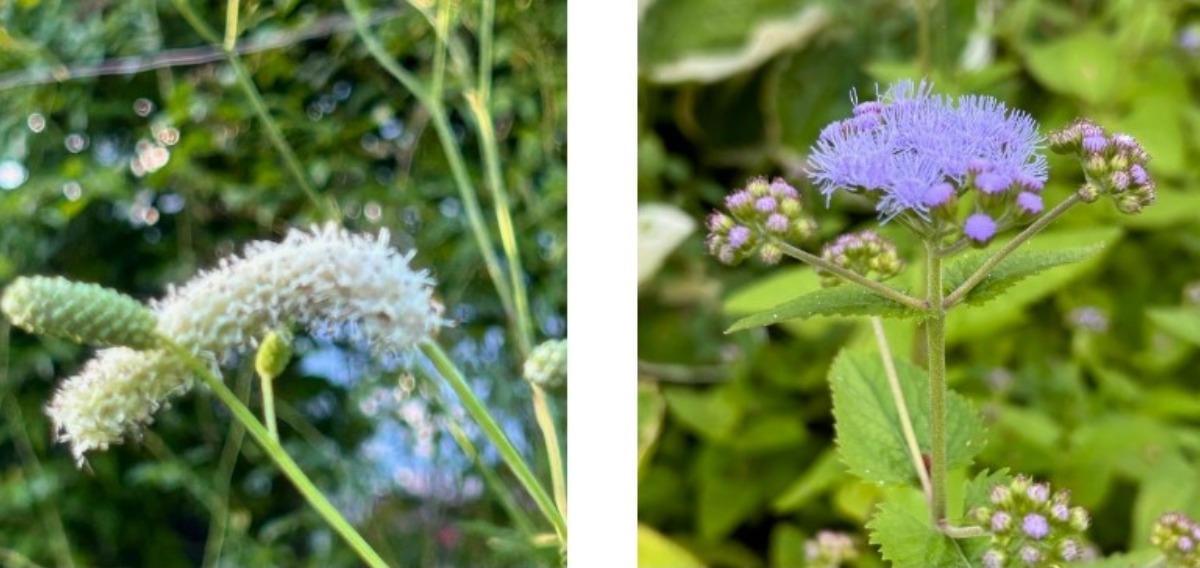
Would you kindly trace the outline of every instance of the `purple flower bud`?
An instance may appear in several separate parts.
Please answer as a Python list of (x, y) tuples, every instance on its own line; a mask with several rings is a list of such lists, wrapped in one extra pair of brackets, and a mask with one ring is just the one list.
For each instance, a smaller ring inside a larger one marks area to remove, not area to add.
[(1042, 555), (1034, 546), (1026, 545), (1019, 550), (1019, 556), (1026, 564), (1036, 564), (1042, 559)]
[(771, 183), (770, 188), (770, 193), (771, 195), (781, 199), (799, 199), (799, 194), (797, 190), (781, 178), (776, 177)]
[(1011, 501), (1011, 490), (1005, 485), (995, 485), (990, 492), (990, 499), (993, 504), (1003, 506), (1007, 506)]
[(968, 217), (965, 221), (963, 231), (966, 236), (977, 243), (984, 244), (990, 241), (995, 234), (997, 229), (996, 223), (989, 215), (982, 213), (977, 213)]
[(955, 195), (955, 189), (948, 183), (942, 182), (932, 186), (926, 192), (924, 196), (924, 204), (931, 208), (942, 206), (950, 201)]
[(739, 209), (743, 209), (750, 205), (753, 199), (749, 192), (744, 190), (739, 190), (726, 197), (726, 207), (731, 211), (737, 212)]
[(729, 231), (728, 242), (730, 247), (735, 250), (741, 248), (750, 240), (751, 234), (750, 229), (744, 226), (736, 225)]
[(1015, 183), (1024, 190), (1037, 193), (1041, 191), (1044, 187), (1044, 182), (1037, 178), (1024, 172), (1018, 172), (1014, 177)]
[(1141, 164), (1135, 164), (1129, 168), (1129, 173), (1135, 183), (1139, 185), (1147, 185), (1150, 181), (1149, 175)]
[(1022, 530), (1028, 536), (1034, 539), (1043, 539), (1049, 532), (1049, 526), (1046, 518), (1039, 514), (1033, 513), (1025, 516), (1022, 523)]
[(1067, 522), (1070, 517), (1069, 507), (1065, 504), (1061, 503), (1056, 503), (1051, 509), (1051, 515), (1058, 520), (1062, 522)]
[(1039, 213), (1043, 210), (1044, 206), (1041, 196), (1028, 192), (1023, 192), (1018, 195), (1016, 200), (1018, 208), (1027, 213), (1035, 215)]
[(1078, 542), (1069, 538), (1062, 541), (1059, 548), (1060, 555), (1062, 559), (1069, 562), (1081, 559), (1082, 555), (1082, 550)]
[(720, 212), (714, 212), (707, 218), (707, 226), (710, 232), (717, 233), (727, 231), (733, 227), (733, 222), (728, 216)]
[(765, 177), (759, 177), (751, 178), (747, 184), (746, 189), (752, 196), (756, 198), (764, 196), (768, 194), (770, 190), (770, 185)]
[(1044, 503), (1049, 499), (1050, 493), (1049, 486), (1044, 483), (1037, 483), (1030, 486), (1026, 492), (1027, 496), (1035, 503)]
[(774, 233), (783, 234), (787, 233), (789, 226), (788, 217), (778, 213), (772, 213), (766, 222), (767, 229)]
[(776, 210), (777, 204), (776, 199), (767, 195), (756, 200), (755, 207), (760, 213), (770, 213)]
[(1010, 515), (1002, 511), (999, 511), (994, 513), (991, 519), (991, 524), (992, 532), (999, 533), (1007, 532), (1011, 525), (1011, 519)]
[(1005, 556), (1001, 551), (994, 549), (990, 549), (982, 556), (982, 561), (985, 568), (1003, 568), (1005, 563)]
[(978, 175), (975, 179), (975, 186), (985, 194), (996, 194), (1005, 191), (1011, 185), (1012, 180), (1007, 176), (993, 172), (985, 172)]
[(1119, 148), (1124, 149), (1133, 149), (1139, 147), (1137, 141), (1130, 135), (1123, 133), (1114, 133), (1111, 138), (1112, 143)]
[(991, 161), (984, 158), (975, 157), (970, 159), (967, 164), (967, 170), (968, 172), (976, 175), (984, 172), (991, 171), (993, 167)]
[(1118, 193), (1122, 192), (1128, 188), (1130, 183), (1130, 175), (1124, 171), (1116, 171), (1111, 174), (1110, 181), (1114, 191)]
[(1177, 543), (1177, 547), (1180, 551), (1187, 552), (1194, 548), (1194, 541), (1187, 536), (1182, 536)]
[(1100, 127), (1088, 120), (1084, 120), (1079, 123), (1080, 132), (1083, 138), (1092, 137), (1104, 137), (1104, 130)]
[(1108, 145), (1108, 139), (1102, 135), (1088, 135), (1090, 136), (1085, 136), (1082, 143), (1083, 147), (1087, 152), (1095, 154), (1103, 151)]

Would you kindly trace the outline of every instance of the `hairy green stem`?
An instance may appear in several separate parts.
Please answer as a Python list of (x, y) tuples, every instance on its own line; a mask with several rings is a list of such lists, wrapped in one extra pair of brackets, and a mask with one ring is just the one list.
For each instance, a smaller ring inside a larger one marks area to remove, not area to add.
[(946, 402), (947, 392), (945, 350), (945, 331), (946, 313), (942, 300), (942, 259), (939, 253), (939, 243), (933, 238), (926, 241), (927, 293), (926, 300), (930, 306), (925, 324), (930, 392), (931, 455), (930, 476), (932, 488), (930, 509), (934, 527), (941, 527), (945, 524), (947, 504), (946, 492), (947, 478), (947, 459)]
[(846, 269), (783, 241), (777, 240), (771, 242), (785, 254), (819, 269), (824, 270), (869, 289), (877, 294), (920, 312), (925, 312), (930, 309), (926, 302), (895, 289)]
[(423, 341), (420, 345), (420, 349), (455, 392), (466, 410), (484, 433), (496, 447), (504, 461), (554, 528), (561, 543), (565, 546), (567, 539), (567, 527), (565, 518), (524, 460), (487, 409), (472, 391), (463, 375), (440, 347), (432, 341)]
[(978, 526), (965, 526), (961, 527), (951, 526), (944, 526), (940, 529), (945, 535), (951, 538), (957, 539), (978, 538), (990, 535), (990, 533), (982, 527)]
[(232, 391), (203, 363), (184, 347), (168, 338), (160, 337), (160, 341), (186, 364), (232, 413), (235, 419), (243, 425), (268, 456), (281, 470), (314, 509), (355, 551), (364, 562), (373, 568), (387, 568), (387, 564), (303, 472), (291, 457)]
[(1061, 202), (1026, 228), (1007, 243), (988, 259), (956, 289), (944, 298), (940, 304), (947, 310), (963, 301), (968, 293), (976, 286), (1006, 257), (1014, 251), (1022, 244), (1031, 238), (1081, 200), (1077, 193), (1073, 193), (1070, 197)]
[(904, 438), (913, 464), (927, 501), (930, 501), (932, 496), (931, 483), (921, 455), (920, 449), (900, 384), (892, 355), (889, 347), (881, 318), (877, 316), (871, 316), (871, 321), (881, 358), (884, 365), (885, 372), (900, 419)]

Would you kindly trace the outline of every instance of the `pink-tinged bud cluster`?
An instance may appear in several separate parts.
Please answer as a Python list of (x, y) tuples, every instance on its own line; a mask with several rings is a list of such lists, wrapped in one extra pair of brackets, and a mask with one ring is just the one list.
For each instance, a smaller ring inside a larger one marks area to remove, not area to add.
[(858, 559), (859, 553), (856, 543), (852, 537), (844, 533), (828, 531), (819, 531), (815, 538), (810, 539), (805, 542), (805, 550), (806, 566), (812, 568), (840, 568), (843, 564)]
[(803, 241), (811, 238), (816, 231), (815, 221), (805, 212), (801, 204), (799, 191), (778, 177), (770, 182), (761, 177), (752, 179), (745, 188), (735, 191), (725, 198), (726, 212), (717, 211), (711, 214), (707, 222), (708, 232), (706, 247), (709, 253), (717, 257), (723, 264), (736, 265), (757, 252), (761, 260), (767, 264), (775, 264), (782, 258), (782, 252), (776, 242), (781, 241)]
[[(896, 276), (904, 266), (893, 243), (870, 230), (866, 230), (856, 233), (841, 235), (833, 242), (824, 247), (822, 254), (824, 260), (866, 277), (874, 275), (881, 281)], [(841, 278), (834, 274), (818, 270), (822, 286), (831, 287), (841, 283)]]
[(975, 508), (971, 515), (992, 537), (991, 545), (981, 558), (983, 565), (989, 568), (1027, 567), (1048, 567), (1085, 559), (1095, 551), (1087, 544), (1084, 534), (1089, 524), (1088, 514), (1082, 507), (1070, 507), (1068, 493), (1064, 491), (1052, 492), (1048, 484), (1034, 482), (1026, 476), (1017, 476), (1010, 483), (993, 487), (990, 493), (990, 505)]
[(1048, 138), (1050, 148), (1057, 153), (1076, 156), (1082, 163), (1087, 181), (1079, 190), (1079, 195), (1085, 202), (1093, 202), (1101, 195), (1110, 195), (1119, 211), (1128, 214), (1133, 214), (1154, 203), (1156, 196), (1155, 185), (1146, 168), (1150, 157), (1141, 145), (1131, 135), (1120, 133), (1110, 134), (1089, 120), (1080, 119), (1067, 126), (1050, 134)]
[(1161, 550), (1166, 557), (1166, 566), (1176, 566), (1182, 568), (1200, 568), (1200, 525), (1183, 513), (1171, 512), (1160, 517), (1153, 527), (1150, 539), (1152, 544)]

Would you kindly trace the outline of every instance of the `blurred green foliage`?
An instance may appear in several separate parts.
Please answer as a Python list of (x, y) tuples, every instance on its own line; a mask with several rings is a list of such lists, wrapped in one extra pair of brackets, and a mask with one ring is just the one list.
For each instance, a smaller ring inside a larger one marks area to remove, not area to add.
[[(340, 1), (255, 0), (241, 3), (241, 59), (323, 203), (320, 209), (301, 192), (218, 48), (206, 44), (170, 2), (19, 1), (0, 4), (0, 180), (0, 288), (18, 274), (46, 273), (98, 283), (150, 300), (253, 239), (279, 239), (287, 228), (322, 222), (326, 202), (334, 204), (343, 224), (355, 231), (389, 230), (399, 250), (418, 249), (414, 264), (432, 270), (448, 318), (459, 322), (439, 337), (544, 480), (546, 460), (521, 372), (522, 359), (470, 228), (443, 149), (431, 127), (430, 115), (367, 51)], [(21, 565), (22, 557), (43, 565), (120, 566), (356, 566), (357, 558), (304, 502), (252, 442), (229, 430), (230, 418), (202, 391), (181, 399), (138, 439), (91, 456), (85, 469), (77, 470), (65, 446), (57, 444), (43, 410), (58, 379), (72, 375), (91, 350), (10, 330), (5, 322), (0, 341), (0, 564)], [(346, 346), (300, 336), (296, 361), (275, 383), (281, 434), (290, 454), (389, 561), (398, 565), (530, 566), (556, 562), (558, 551), (537, 545), (531, 534), (550, 530), (511, 517), (448, 430), (464, 420), (442, 390)], [(566, 3), (534, 1), (496, 5), (491, 109), (529, 293), (535, 340), (565, 336), (566, 76)], [(477, 133), (464, 96), (479, 74), (480, 3), (454, 2), (447, 43), (454, 52), (442, 91), (454, 136), (481, 199), (490, 231), (496, 231)], [(402, 65), (428, 84), (440, 48), (430, 21), (433, 3), (368, 3), (372, 31)], [(475, 427), (463, 428), (501, 484), (512, 485), (518, 513), (535, 511)], [(245, 357), (227, 370), (226, 380), (258, 410), (251, 361)], [(192, 3), (202, 20), (222, 30), (226, 3)]]
[[(940, 93), (985, 93), (1031, 113), (1047, 132), (1081, 116), (1136, 137), (1149, 150), (1160, 199), (1142, 215), (1122, 216), (1106, 203), (1076, 208), (1030, 244), (1031, 249), (1059, 250), (1105, 244), (1102, 254), (1028, 278), (986, 305), (956, 310), (948, 325), (950, 383), (977, 407), (985, 422), (987, 443), (970, 473), (1003, 468), (1049, 480), (1094, 514), (1091, 536), (1105, 554), (1123, 552), (1147, 562), (1151, 521), (1168, 509), (1200, 514), (1200, 350), (1200, 194), (1191, 189), (1200, 176), (1192, 165), (1200, 153), (1200, 3), (1181, 0), (1072, 2), (932, 0), (921, 2), (782, 0), (777, 2), (705, 3), (660, 0), (641, 3), (638, 169), (639, 201), (677, 206), (700, 226), (669, 255), (661, 270), (639, 285), (639, 522), (654, 544), (641, 548), (643, 565), (671, 565), (653, 554), (675, 544), (707, 566), (804, 566), (804, 541), (821, 529), (855, 533), (864, 554), (852, 566), (883, 565), (863, 530), (886, 489), (851, 477), (835, 453), (828, 370), (843, 347), (875, 348), (866, 319), (828, 316), (724, 335), (732, 322), (819, 288), (814, 271), (794, 264), (768, 268), (752, 262), (730, 269), (703, 255), (703, 218), (730, 190), (756, 175), (780, 175), (804, 191), (822, 229), (809, 251), (852, 229), (878, 225), (873, 211), (850, 199), (825, 200), (804, 179), (805, 154), (824, 124), (850, 114), (852, 89), (865, 98), (897, 78), (928, 76)], [(896, 355), (920, 364), (924, 350), (913, 320), (888, 320), (885, 328)], [(1057, 203), (1082, 182), (1076, 165), (1052, 155), (1046, 202)], [(911, 263), (919, 259), (919, 244), (892, 225), (882, 229)], [(921, 283), (921, 266), (911, 266), (891, 284), (911, 289)]]

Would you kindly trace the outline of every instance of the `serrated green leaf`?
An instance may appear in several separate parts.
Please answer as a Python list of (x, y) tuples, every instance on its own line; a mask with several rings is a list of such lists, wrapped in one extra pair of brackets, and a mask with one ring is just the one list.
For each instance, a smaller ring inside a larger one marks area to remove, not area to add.
[(819, 290), (799, 297), (772, 308), (738, 320), (726, 332), (731, 332), (778, 323), (789, 320), (832, 315), (848, 316), (853, 315), (875, 315), (885, 317), (913, 317), (921, 313), (860, 287), (848, 285), (836, 287)]
[(892, 563), (892, 568), (943, 568), (971, 568), (969, 553), (962, 548), (962, 543), (947, 537), (932, 527), (927, 503), (922, 492), (909, 488), (896, 488), (887, 492), (885, 500), (879, 505), (877, 515), (866, 525), (870, 532), (870, 542), (880, 548), (881, 557)]
[[(851, 472), (865, 480), (881, 483), (906, 483), (917, 479), (904, 439), (899, 417), (879, 355), (843, 351), (834, 362), (829, 374), (833, 398), (839, 454)], [(976, 411), (966, 399), (952, 391), (947, 393), (948, 468), (968, 467), (985, 442), (983, 425)], [(930, 453), (930, 403), (928, 397), (929, 381), (925, 371), (903, 360), (896, 360), (896, 368), (900, 384), (922, 453)]]
[[(1024, 250), (1018, 251), (1005, 258), (980, 281), (967, 295), (964, 300), (968, 304), (977, 306), (997, 297), (1019, 281), (1049, 269), (1084, 260), (1104, 249), (1102, 245), (1090, 246), (1050, 251)], [(946, 294), (954, 291), (962, 284), (990, 257), (991, 253), (982, 251), (969, 254), (951, 264), (946, 268), (944, 279)]]
[(963, 514), (969, 515), (973, 508), (990, 504), (990, 493), (993, 487), (1011, 482), (1012, 477), (1006, 468), (993, 472), (986, 470), (979, 472), (976, 477), (966, 482), (965, 487)]

